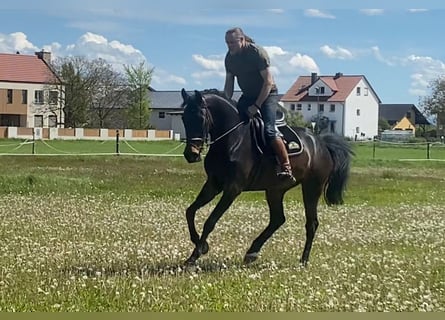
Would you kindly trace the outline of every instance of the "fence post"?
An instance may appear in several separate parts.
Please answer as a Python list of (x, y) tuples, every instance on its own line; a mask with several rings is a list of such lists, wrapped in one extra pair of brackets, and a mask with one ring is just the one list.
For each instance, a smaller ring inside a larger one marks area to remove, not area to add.
[(427, 142), (427, 159), (430, 159), (430, 144), (431, 143)]
[(376, 139), (374, 136), (373, 143), (373, 160), (375, 160), (375, 156), (376, 146)]
[(32, 148), (32, 153), (34, 156), (35, 152), (35, 130), (33, 127), (32, 132), (33, 139)]
[(119, 155), (119, 131), (117, 128), (116, 133), (116, 155)]

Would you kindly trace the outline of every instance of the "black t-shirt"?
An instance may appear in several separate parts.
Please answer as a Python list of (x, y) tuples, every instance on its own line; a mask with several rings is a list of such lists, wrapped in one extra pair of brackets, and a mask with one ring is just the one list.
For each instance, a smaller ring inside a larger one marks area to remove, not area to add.
[[(241, 52), (233, 55), (228, 52), (225, 58), (225, 65), (226, 71), (234, 75), (237, 79), (238, 84), (244, 95), (250, 98), (256, 98), (259, 94), (263, 85), (264, 81), (260, 73), (263, 70), (270, 66), (270, 60), (268, 55), (264, 48), (253, 43), (249, 43)], [(275, 88), (275, 84), (273, 89)]]

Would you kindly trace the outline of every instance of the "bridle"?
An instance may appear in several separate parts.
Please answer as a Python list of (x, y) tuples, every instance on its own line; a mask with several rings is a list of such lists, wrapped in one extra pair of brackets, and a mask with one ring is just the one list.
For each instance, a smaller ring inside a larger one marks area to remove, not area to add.
[[(204, 146), (210, 146), (214, 144), (223, 138), (227, 136), (241, 126), (245, 122), (241, 121), (236, 124), (231, 128), (224, 132), (216, 138), (210, 141), (210, 134), (209, 136), (210, 127), (213, 122), (213, 119), (209, 111), (206, 102), (204, 98), (203, 104), (201, 107), (204, 112), (204, 119), (205, 119), (203, 127), (203, 138), (199, 137), (189, 138), (187, 139), (187, 143), (194, 148), (201, 151)], [(194, 142), (200, 142), (200, 147)]]

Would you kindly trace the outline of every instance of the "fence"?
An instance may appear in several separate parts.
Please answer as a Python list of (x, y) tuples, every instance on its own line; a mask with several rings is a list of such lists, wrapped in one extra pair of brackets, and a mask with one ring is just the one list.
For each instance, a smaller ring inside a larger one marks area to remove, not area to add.
[(371, 158), (374, 160), (386, 160), (417, 161), (426, 160), (445, 161), (445, 144), (443, 142), (421, 142), (417, 143), (399, 142), (392, 142), (375, 139), (375, 140), (367, 142), (361, 142), (357, 144), (360, 145), (359, 151), (362, 158)]
[(118, 133), (122, 139), (129, 140), (155, 141), (166, 140), (179, 140), (180, 138), (179, 134), (174, 134), (172, 130), (143, 130), (121, 129), (105, 129), (83, 128), (35, 128), (13, 127), (0, 127), (0, 138), (27, 139), (39, 139), (52, 140), (56, 139), (67, 140), (115, 140)]

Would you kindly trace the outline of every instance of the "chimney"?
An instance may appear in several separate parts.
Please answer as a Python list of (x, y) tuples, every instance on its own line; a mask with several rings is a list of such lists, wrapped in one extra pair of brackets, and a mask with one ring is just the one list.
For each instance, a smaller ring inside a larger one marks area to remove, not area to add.
[(337, 72), (334, 77), (334, 79), (337, 79), (341, 77), (342, 75), (343, 77), (343, 73), (339, 72)]
[(43, 48), (42, 51), (38, 52), (35, 52), (38, 58), (42, 60), (48, 64), (52, 63), (51, 62), (51, 52), (45, 52)]
[(317, 73), (313, 72), (312, 74), (311, 72), (311, 85), (315, 83), (318, 79)]

